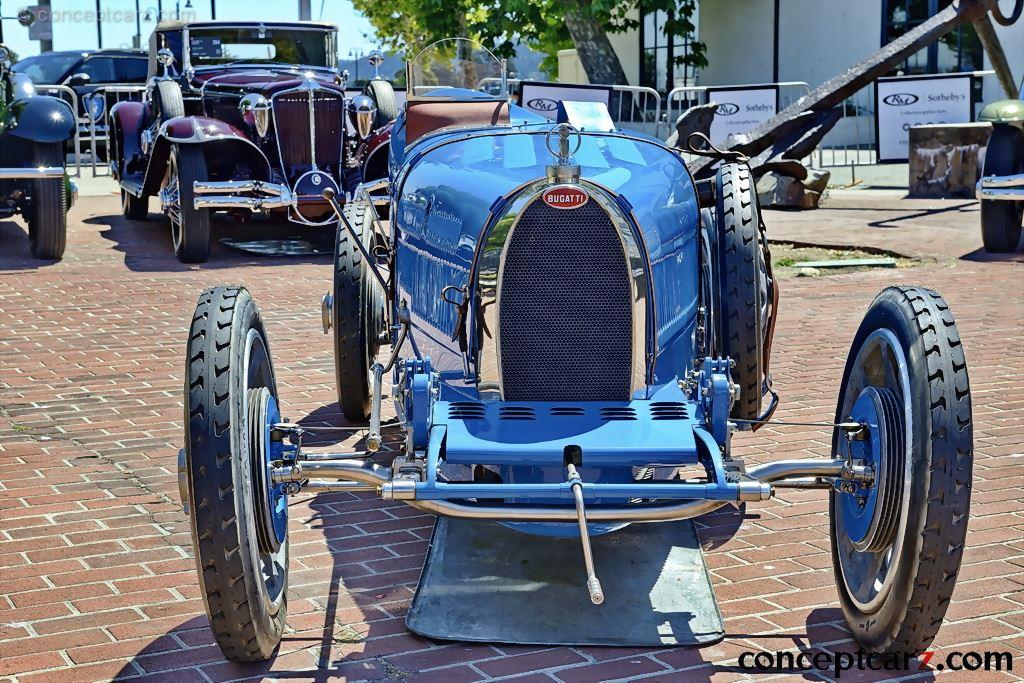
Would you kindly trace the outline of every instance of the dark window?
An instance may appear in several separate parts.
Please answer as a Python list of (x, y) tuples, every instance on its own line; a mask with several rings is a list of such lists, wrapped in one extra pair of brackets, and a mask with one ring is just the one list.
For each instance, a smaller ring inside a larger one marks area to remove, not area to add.
[[(972, 23), (959, 27), (944, 36), (940, 40), (910, 56), (902, 65), (893, 71), (890, 75), (901, 73), (905, 75), (948, 73), (981, 70), (983, 66), (983, 50)], [(882, 39), (884, 43), (889, 43), (913, 29), (932, 16), (952, 4), (952, 0), (885, 0), (884, 6)]]
[(13, 65), (12, 70), (24, 74), (37, 84), (60, 84), (66, 74), (81, 58), (81, 53), (66, 54), (58, 53), (48, 53), (36, 56), (28, 57), (17, 62)]
[(123, 83), (139, 83), (146, 81), (147, 71), (147, 61), (144, 57), (134, 58), (129, 57), (117, 59), (115, 64), (117, 81)]
[[(664, 28), (666, 20), (670, 15), (663, 11), (659, 10), (654, 12), (644, 12), (641, 16), (640, 29), (641, 65), (640, 84), (664, 92), (670, 91), (674, 88), (691, 82), (695, 75), (695, 69), (688, 65), (676, 63), (679, 58), (689, 53), (690, 36), (666, 35)], [(690, 19), (695, 26), (698, 22), (696, 11)]]
[(84, 73), (89, 75), (90, 79), (89, 83), (95, 85), (95, 84), (114, 83), (117, 81), (114, 59), (109, 57), (93, 57), (85, 60), (75, 73)]

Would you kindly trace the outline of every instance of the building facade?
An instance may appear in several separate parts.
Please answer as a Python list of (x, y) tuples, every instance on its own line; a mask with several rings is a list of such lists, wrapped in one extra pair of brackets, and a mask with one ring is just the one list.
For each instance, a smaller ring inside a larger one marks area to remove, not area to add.
[[(694, 22), (697, 27), (696, 39), (705, 44), (708, 66), (698, 70), (674, 63), (672, 58), (688, 51), (687, 37), (664, 35), (664, 15), (660, 13), (638, 15), (638, 29), (608, 35), (631, 84), (653, 87), (664, 95), (674, 87), (689, 85), (723, 86), (792, 81), (802, 81), (813, 87), (838, 74), (949, 5), (953, 0), (699, 0)], [(910, 75), (978, 71), (991, 68), (972, 26), (964, 26), (906, 60), (893, 74)], [(1024, 20), (1011, 27), (996, 26), (1013, 73), (1019, 80), (1024, 72)], [(566, 82), (587, 82), (574, 51), (568, 50), (559, 55), (559, 80)], [(999, 99), (1003, 96), (996, 79), (990, 75), (980, 81), (977, 99)], [(1007, 14), (1012, 8), (1013, 0), (1001, 0)]]

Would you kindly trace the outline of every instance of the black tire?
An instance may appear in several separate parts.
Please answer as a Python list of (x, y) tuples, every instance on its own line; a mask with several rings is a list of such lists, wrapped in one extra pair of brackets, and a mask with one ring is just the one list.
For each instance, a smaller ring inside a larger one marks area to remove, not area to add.
[(733, 406), (731, 416), (736, 419), (753, 420), (760, 416), (763, 393), (762, 388), (767, 295), (761, 240), (760, 217), (754, 184), (747, 164), (723, 164), (716, 177), (717, 257), (718, 284), (717, 337), (720, 355), (733, 359), (732, 380), (740, 386), (740, 394)]
[(164, 182), (164, 189), (171, 187), (176, 188), (171, 194), (177, 193), (177, 202), (169, 205), (166, 210), (171, 223), (172, 241), (176, 255), (183, 263), (201, 263), (206, 261), (209, 256), (211, 238), (210, 209), (195, 209), (193, 183), (197, 181), (204, 181), (208, 179), (207, 168), (203, 151), (199, 146), (174, 144), (171, 150)]
[[(384, 329), (385, 294), (343, 224), (339, 223), (337, 228), (333, 290), (332, 322), (336, 383), (339, 404), (345, 419), (354, 422), (366, 421), (370, 410), (370, 368), (379, 350)], [(351, 202), (342, 207), (345, 215), (368, 249), (372, 243), (372, 217), (370, 205), (360, 202)]]
[(148, 196), (138, 197), (122, 188), (121, 191), (121, 201), (123, 216), (130, 220), (141, 221), (148, 219), (149, 200)]
[[(906, 370), (894, 405), (911, 418), (899, 434), (902, 480), (898, 493), (893, 536), (877, 552), (852, 550), (847, 529), (837, 522), (838, 492), (830, 493), (831, 540), (834, 571), (842, 608), (852, 633), (862, 648), (872, 651), (918, 654), (926, 650), (938, 631), (950, 601), (963, 554), (970, 502), (973, 450), (971, 397), (965, 358), (954, 317), (942, 297), (934, 291), (918, 287), (896, 286), (882, 290), (869, 308), (857, 332), (845, 368), (835, 420), (846, 419), (861, 387), (880, 387), (894, 365), (882, 359), (896, 354), (881, 349), (900, 349)], [(842, 437), (835, 436), (834, 450)]]
[[(185, 443), (192, 538), (200, 586), (211, 627), (224, 656), (235, 663), (266, 660), (276, 648), (284, 630), (287, 611), (288, 555), (287, 535), (276, 553), (265, 553), (259, 545), (253, 490), (254, 474), (250, 454), (248, 391), (263, 386), (276, 397), (276, 386), (263, 324), (255, 303), (244, 287), (220, 287), (202, 292), (189, 330), (184, 395)], [(263, 575), (267, 565), (280, 572), (273, 579)]]
[(364, 93), (372, 98), (375, 102), (377, 111), (374, 126), (375, 130), (389, 123), (397, 118), (400, 112), (396, 100), (392, 85), (386, 80), (376, 79), (368, 82), (364, 89)]
[[(1005, 253), (1014, 251), (1020, 242), (1024, 212), (1024, 201), (981, 200), (981, 222), (983, 242), (986, 251), (994, 253)], [(984, 176), (1002, 176), (1020, 173), (1024, 170), (1024, 133), (1015, 127), (996, 123), (993, 128), (987, 148), (983, 171)]]
[[(65, 251), (67, 230), (67, 196), (64, 178), (44, 178), (31, 181), (31, 203), (26, 214), (32, 255), (37, 259), (59, 260)], [(35, 144), (34, 153), (34, 164), (38, 166), (65, 166), (63, 143)]]
[(172, 80), (158, 80), (153, 91), (153, 102), (156, 118), (161, 124), (173, 118), (185, 116), (184, 102), (179, 84)]

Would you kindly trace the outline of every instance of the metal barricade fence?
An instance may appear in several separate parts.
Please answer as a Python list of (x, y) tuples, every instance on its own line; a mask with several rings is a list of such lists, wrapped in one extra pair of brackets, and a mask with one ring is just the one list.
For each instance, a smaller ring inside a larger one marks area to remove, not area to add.
[[(874, 84), (870, 84), (843, 101), (841, 105), (841, 116), (835, 127), (824, 136), (817, 150), (818, 166), (845, 166), (852, 167), (877, 163), (877, 142), (875, 89)], [(937, 77), (968, 76), (974, 78), (980, 78), (995, 74), (993, 70), (976, 71), (933, 75)]]
[[(88, 120), (86, 137), (80, 139), (89, 142), (92, 176), (109, 175), (109, 166), (106, 162), (100, 163), (99, 147), (102, 142), (104, 157), (108, 156), (110, 148), (109, 143), (108, 114), (113, 106), (122, 101), (141, 101), (146, 89), (146, 85), (124, 85), (117, 84), (102, 86), (83, 96), (82, 100), (85, 116)], [(107, 169), (102, 174), (99, 169)]]
[[(662, 104), (661, 95), (655, 89), (641, 86), (613, 85), (608, 87), (612, 89), (614, 96), (609, 103), (609, 113), (616, 124), (624, 128), (648, 134), (660, 138), (663, 129)], [(484, 78), (478, 84), (478, 89), (497, 94), (501, 82), (501, 78)], [(509, 93), (518, 99), (522, 84), (530, 81), (522, 79), (507, 79)]]
[[(707, 91), (721, 89), (740, 89), (777, 88), (778, 94), (778, 106), (777, 111), (781, 111), (809, 93), (811, 88), (808, 83), (801, 81), (789, 81), (785, 82), (734, 85), (719, 85), (687, 86), (677, 87), (670, 91), (666, 99), (666, 124), (670, 135), (680, 115), (690, 107), (708, 103)], [(687, 159), (690, 155), (684, 155)]]
[(140, 101), (146, 89), (146, 85), (124, 85), (117, 84), (101, 86), (79, 98), (73, 88), (65, 85), (33, 85), (36, 94), (57, 97), (67, 102), (75, 113), (76, 125), (74, 134), (72, 154), (75, 177), (81, 177), (83, 162), (82, 155), (83, 143), (88, 146), (92, 176), (106, 175), (99, 170), (107, 167), (105, 160), (101, 163), (99, 151), (101, 144), (105, 153), (108, 148), (107, 114), (112, 106), (120, 101), (133, 100)]

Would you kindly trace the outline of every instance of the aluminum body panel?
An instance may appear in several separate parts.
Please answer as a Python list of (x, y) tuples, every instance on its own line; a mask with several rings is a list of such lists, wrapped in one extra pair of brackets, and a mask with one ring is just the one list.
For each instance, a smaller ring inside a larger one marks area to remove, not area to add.
[[(464, 361), (457, 343), (452, 341), (458, 309), (438, 297), (444, 286), (468, 287), (480, 239), (500, 213), (501, 203), (523, 186), (544, 177), (545, 167), (553, 160), (543, 141), (551, 123), (452, 132), (421, 138), (407, 151), (404, 146), (404, 127), (400, 117), (392, 134), (392, 175), (395, 206), (396, 284), (397, 302), (407, 301), (412, 315), (412, 344), (418, 357), (429, 356), (435, 369), (446, 371), (463, 369)], [(654, 380), (660, 384), (684, 373), (693, 361), (693, 333), (698, 297), (698, 205), (692, 179), (680, 157), (656, 141), (613, 133), (584, 133), (574, 161), (581, 166), (582, 178), (606, 188), (620, 202), (646, 246), (653, 293), (653, 327), (658, 355), (655, 364)], [(473, 383), (463, 382), (467, 396), (476, 396)], [(518, 108), (513, 107), (513, 123), (518, 119)]]

